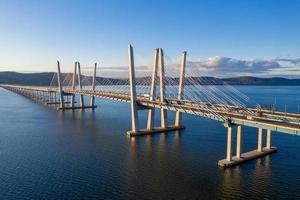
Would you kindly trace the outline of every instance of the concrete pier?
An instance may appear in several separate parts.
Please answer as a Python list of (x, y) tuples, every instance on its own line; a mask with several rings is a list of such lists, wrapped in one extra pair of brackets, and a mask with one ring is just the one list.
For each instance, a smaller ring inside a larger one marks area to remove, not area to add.
[[(47, 105), (56, 105), (60, 104), (60, 102), (46, 102)], [(72, 102), (70, 101), (65, 101), (64, 104), (72, 104)], [(75, 101), (75, 103), (76, 103), (76, 102)]]
[(264, 129), (260, 128), (258, 130), (258, 146), (257, 151), (262, 152), (262, 140), (263, 130)]
[(232, 155), (232, 128), (233, 127), (229, 126), (227, 128), (227, 148), (226, 159), (229, 163), (230, 162), (232, 158), (231, 159)]
[(186, 128), (183, 126), (168, 126), (164, 128), (160, 127), (156, 127), (152, 129), (146, 129), (148, 128), (137, 130), (139, 131), (127, 131), (127, 135), (130, 136), (139, 136), (152, 134), (156, 133), (160, 133), (172, 131), (181, 130)]
[(267, 131), (267, 135), (266, 148), (269, 149), (271, 148), (271, 131), (269, 128)]
[(237, 138), (236, 153), (236, 158), (241, 158), (241, 154), (242, 148), (241, 149), (242, 143), (241, 144), (242, 140), (242, 127), (243, 126), (239, 125), (237, 127)]
[(62, 108), (63, 107), (58, 107), (57, 110), (68, 110), (83, 109), (93, 109), (98, 107), (95, 105), (93, 106), (80, 106), (66, 107), (66, 106)]
[(276, 147), (272, 147), (269, 149), (265, 147), (265, 148), (262, 149), (262, 151), (255, 150), (241, 154), (241, 157), (239, 158), (235, 156), (233, 157), (232, 158), (230, 161), (226, 159), (221, 160), (218, 162), (218, 166), (222, 168), (226, 168), (231, 167), (244, 163), (244, 162), (268, 155), (276, 152), (277, 150), (277, 148)]
[[(224, 168), (235, 166), (250, 160), (267, 155), (273, 153), (277, 151), (277, 147), (271, 147), (271, 130), (267, 128), (266, 147), (263, 148), (263, 129), (261, 128), (258, 129), (258, 146), (256, 150), (250, 151), (245, 153), (241, 153), (242, 151), (242, 127), (243, 126), (230, 123), (225, 123), (224, 125), (227, 129), (227, 143), (226, 158), (218, 162), (218, 166)], [(232, 127), (236, 127), (237, 131), (236, 144), (236, 156), (232, 156)]]

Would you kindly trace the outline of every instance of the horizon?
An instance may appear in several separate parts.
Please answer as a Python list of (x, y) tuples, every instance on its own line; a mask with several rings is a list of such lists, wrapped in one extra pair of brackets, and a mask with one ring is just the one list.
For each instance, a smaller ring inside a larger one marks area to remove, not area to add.
[(83, 67), (98, 62), (101, 67), (110, 68), (115, 71), (121, 66), (127, 66), (127, 44), (132, 43), (134, 47), (134, 52), (137, 65), (146, 65), (152, 62), (152, 49), (162, 46), (169, 63), (177, 62), (182, 51), (188, 51), (187, 61), (206, 76), (227, 77), (233, 76), (284, 77), (300, 78), (300, 73), (298, 69), (300, 65), (300, 27), (295, 26), (300, 16), (300, 3), (293, 1), (286, 2), (282, 0), (276, 1), (276, 5), (271, 0), (259, 1), (241, 1), (231, 0), (221, 4), (218, 0), (208, 2), (204, 1), (197, 2), (191, 1), (162, 1), (137, 1), (133, 0), (125, 2), (120, 0), (112, 2), (107, 0), (83, 2), (78, 0), (74, 1), (67, 0), (61, 1), (37, 2), (31, 0), (21, 1), (0, 1), (0, 20), (0, 25), (2, 29), (3, 43), (0, 47), (2, 53), (0, 57), (0, 71), (36, 72), (49, 71), (56, 71), (56, 59), (60, 60), (63, 66), (72, 66), (75, 60), (81, 61)]
[[(203, 77), (208, 78), (225, 79), (244, 78), (251, 78), (268, 79), (279, 78), (293, 80), (300, 79), (300, 77), (298, 78), (292, 77), (274, 76), (267, 77), (251, 76), (237, 76), (225, 77), (207, 76), (200, 76), (194, 75), (196, 76), (189, 76), (192, 77), (199, 78)], [(35, 72), (27, 72), (9, 71), (0, 71), (0, 75), (2, 73), (10, 73), (29, 74), (34, 74), (51, 73), (58, 73), (54, 71)], [(110, 77), (98, 75), (95, 76), (98, 78), (103, 78), (122, 79), (128, 79), (128, 77)], [(151, 78), (151, 75), (147, 74), (149, 75), (135, 77), (138, 78)], [(92, 75), (90, 74), (82, 74), (82, 76), (88, 77), (92, 77)], [(72, 74), (72, 72), (62, 72), (62, 74)], [(166, 76), (166, 77), (171, 78), (180, 78), (176, 76), (177, 77)]]

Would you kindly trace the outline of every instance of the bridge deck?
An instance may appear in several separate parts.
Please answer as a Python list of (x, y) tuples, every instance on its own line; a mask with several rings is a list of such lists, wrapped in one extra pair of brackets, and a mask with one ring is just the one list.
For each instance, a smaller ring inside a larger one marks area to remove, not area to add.
[[(138, 95), (137, 99), (140, 106), (151, 108), (161, 108), (174, 111), (179, 111), (183, 113), (187, 113), (200, 116), (227, 123), (229, 123), (267, 129), (274, 131), (300, 135), (300, 115), (295, 113), (275, 112), (267, 110), (260, 110), (252, 108), (245, 108), (234, 106), (218, 104), (210, 104), (203, 102), (197, 102), (185, 100), (169, 99), (162, 103), (159, 99), (150, 100), (149, 98), (142, 95)], [(105, 91), (91, 90), (74, 90), (66, 88), (62, 91), (67, 94), (73, 94), (91, 96), (125, 102), (130, 102), (130, 94)], [(8, 89), (50, 92), (57, 93), (59, 89), (55, 88), (30, 86), (9, 85), (0, 85), (2, 87)], [(251, 112), (252, 116), (249, 116), (249, 112)]]

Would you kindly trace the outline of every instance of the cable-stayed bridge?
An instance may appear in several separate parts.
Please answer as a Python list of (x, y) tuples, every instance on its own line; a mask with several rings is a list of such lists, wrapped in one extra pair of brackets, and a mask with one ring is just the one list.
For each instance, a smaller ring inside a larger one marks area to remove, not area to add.
[[(255, 107), (247, 105), (250, 99), (231, 86), (224, 83), (221, 84), (210, 78), (199, 78), (196, 67), (193, 62), (186, 62), (186, 52), (183, 52), (179, 64), (173, 63), (165, 64), (165, 57), (162, 49), (154, 49), (153, 63), (148, 66), (135, 67), (133, 53), (133, 48), (129, 44), (128, 51), (128, 66), (117, 71), (123, 77), (115, 78), (103, 78), (97, 77), (97, 64), (83, 72), (79, 62), (76, 62), (72, 72), (62, 74), (60, 64), (58, 61), (57, 71), (54, 75), (50, 85), (46, 87), (14, 85), (0, 85), (2, 87), (46, 104), (56, 106), (58, 110), (64, 111), (78, 109), (92, 109), (96, 108), (95, 101), (95, 97), (130, 103), (131, 107), (131, 115), (132, 129), (126, 133), (131, 136), (150, 134), (157, 132), (163, 132), (179, 130), (185, 128), (181, 121), (182, 112), (207, 118), (221, 122), (227, 129), (227, 146), (226, 159), (219, 161), (219, 166), (224, 167), (228, 167), (277, 151), (276, 147), (271, 146), (271, 137), (272, 131), (300, 135), (300, 114), (275, 111), (274, 106), (270, 109), (265, 109), (258, 105)], [(258, 138), (257, 149), (250, 152), (242, 153), (241, 145), (242, 137), (242, 126), (254, 127), (258, 129)], [(143, 110), (148, 112), (147, 127), (143, 128), (139, 126), (139, 111)], [(236, 148), (235, 156), (232, 155), (232, 130), (234, 127), (237, 131)], [(167, 124), (167, 112), (168, 110), (177, 112), (173, 124)], [(160, 125), (155, 125), (155, 112), (160, 109)], [(266, 130), (266, 147), (263, 147), (263, 130)], [(90, 97), (89, 102), (85, 102), (87, 97)]]

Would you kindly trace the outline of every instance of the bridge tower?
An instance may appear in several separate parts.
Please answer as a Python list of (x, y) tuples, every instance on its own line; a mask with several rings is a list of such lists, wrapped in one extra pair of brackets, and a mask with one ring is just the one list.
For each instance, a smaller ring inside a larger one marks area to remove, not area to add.
[[(72, 83), (72, 88), (70, 89), (75, 90), (76, 83), (77, 69), (77, 62), (76, 60), (73, 72)], [(75, 94), (73, 94), (71, 98), (71, 107), (74, 107), (75, 105)]]
[[(134, 61), (133, 48), (130, 44), (128, 47), (128, 57), (129, 71), (130, 93), (131, 108), (132, 124), (132, 129), (126, 133), (130, 136), (143, 135), (156, 133), (161, 132), (165, 132), (183, 129), (184, 128), (181, 124), (181, 120), (180, 113), (176, 114), (175, 125), (169, 126), (167, 124), (167, 103), (165, 97), (165, 88), (164, 81), (165, 77), (164, 64), (164, 57), (162, 49), (155, 49), (154, 52), (153, 66), (152, 73), (152, 77), (150, 85), (150, 89), (149, 100), (158, 102), (161, 106), (160, 107), (161, 112), (160, 115), (160, 121), (161, 119), (160, 127), (154, 127), (155, 108), (142, 106), (139, 104), (139, 100), (137, 97), (136, 89), (135, 72)], [(149, 110), (148, 113), (147, 128), (140, 129), (139, 125), (138, 110), (144, 110)], [(184, 73), (186, 52), (184, 52), (182, 58), (180, 83), (179, 84), (179, 91), (178, 98), (182, 99), (181, 98), (183, 93), (183, 79)], [(159, 92), (160, 96), (158, 100), (156, 97), (156, 81), (158, 72), (157, 71), (159, 68)]]
[(61, 62), (57, 61), (57, 67), (58, 73), (57, 77), (58, 83), (58, 89), (60, 101), (60, 109), (64, 109), (65, 105), (64, 104), (64, 96), (61, 83), (61, 74), (60, 63)]
[[(72, 80), (72, 84), (71, 89), (65, 89), (63, 90), (62, 86), (61, 75), (60, 64), (57, 60), (58, 66), (57, 78), (58, 84), (59, 101), (60, 107), (59, 105), (58, 110), (67, 110), (84, 109), (91, 108), (93, 109), (97, 107), (94, 103), (94, 96), (91, 96), (91, 98), (90, 105), (85, 105), (84, 100), (84, 96), (85, 94), (82, 88), (82, 82), (81, 77), (82, 79), (80, 62), (76, 61), (74, 66)], [(93, 75), (92, 80), (92, 89), (94, 92), (95, 88), (96, 76), (97, 63), (95, 63)], [(80, 105), (79, 106), (75, 106), (76, 101), (75, 97), (76, 97), (75, 93), (78, 92), (79, 94)], [(71, 98), (70, 102), (64, 100), (64, 96), (66, 96), (68, 101), (68, 97), (71, 96)], [(76, 91), (76, 78), (77, 76), (78, 84), (78, 90)], [(66, 104), (71, 104), (67, 107)], [(48, 104), (52, 104), (51, 102)]]
[[(96, 77), (97, 67), (97, 63), (94, 63), (93, 73), (92, 82), (92, 90), (95, 91)], [(95, 105), (95, 97), (93, 96), (92, 95), (90, 101), (90, 105), (93, 109)]]
[[(183, 96), (183, 89), (185, 73), (186, 63), (186, 57), (187, 53), (185, 50), (182, 54), (181, 61), (180, 75), (179, 79), (178, 88), (178, 98), (176, 99), (181, 100)], [(181, 125), (181, 113), (180, 111), (176, 111), (175, 124), (176, 127), (180, 127)]]
[[(156, 86), (157, 72), (158, 64), (159, 50), (157, 47), (154, 51), (153, 67), (152, 72), (152, 76), (150, 88), (150, 92), (149, 97), (150, 101), (152, 101), (156, 99)], [(155, 108), (151, 108), (150, 110), (149, 108), (148, 116), (147, 129), (149, 129), (149, 130), (153, 129), (154, 125), (155, 112)]]

